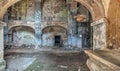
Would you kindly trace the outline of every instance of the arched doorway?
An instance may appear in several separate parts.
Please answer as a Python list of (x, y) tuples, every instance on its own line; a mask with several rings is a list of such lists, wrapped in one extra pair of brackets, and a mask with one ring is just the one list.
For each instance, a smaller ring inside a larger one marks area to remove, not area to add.
[(93, 32), (92, 35), (93, 46), (92, 47), (93, 51), (95, 49), (102, 49), (106, 48), (106, 24), (108, 23), (106, 19), (107, 18), (103, 18), (105, 17), (104, 9), (102, 3), (97, 1), (87, 0), (86, 1), (82, 0), (74, 0), (80, 3), (88, 9), (91, 15), (93, 21), (91, 22), (92, 32)]

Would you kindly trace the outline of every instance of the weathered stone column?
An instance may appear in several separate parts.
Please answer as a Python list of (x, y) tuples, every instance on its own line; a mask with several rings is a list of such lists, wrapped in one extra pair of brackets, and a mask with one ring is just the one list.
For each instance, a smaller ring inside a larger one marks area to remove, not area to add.
[(93, 22), (91, 26), (93, 27), (93, 50), (98, 49), (102, 49), (106, 48), (106, 20), (107, 19), (103, 18), (97, 21)]
[(42, 21), (41, 23), (42, 17), (42, 0), (35, 0), (35, 28), (36, 42), (36, 48), (41, 47), (41, 38), (42, 40), (41, 33), (42, 35), (41, 30), (41, 25)]
[(5, 66), (4, 53), (4, 29), (5, 23), (4, 23), (0, 21), (0, 71), (4, 71), (6, 64)]
[(67, 3), (68, 7), (67, 5), (68, 9), (68, 45), (71, 46), (72, 46), (72, 42), (73, 44), (72, 40), (73, 42), (72, 37), (74, 37), (75, 32), (76, 34), (76, 22), (74, 17), (77, 13), (77, 3), (72, 0), (68, 0)]
[(71, 39), (73, 31), (72, 28), (73, 28), (72, 23), (73, 21), (72, 16), (69, 10), (68, 13), (68, 17), (69, 15), (68, 20), (68, 45), (71, 46), (72, 44), (72, 39)]

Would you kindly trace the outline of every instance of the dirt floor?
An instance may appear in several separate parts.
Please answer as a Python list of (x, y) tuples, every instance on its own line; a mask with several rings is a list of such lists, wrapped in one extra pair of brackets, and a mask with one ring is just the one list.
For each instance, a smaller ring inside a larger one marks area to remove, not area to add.
[(64, 51), (61, 53), (55, 53), (54, 50), (51, 54), (51, 52), (47, 52), (46, 50), (46, 52), (30, 53), (10, 53), (6, 54), (8, 53), (5, 54), (5, 58), (7, 62), (7, 68), (6, 66), (7, 71), (89, 71), (88, 67), (86, 65), (86, 61), (88, 58), (86, 54), (82, 51), (78, 52), (70, 52), (66, 53), (66, 51)]

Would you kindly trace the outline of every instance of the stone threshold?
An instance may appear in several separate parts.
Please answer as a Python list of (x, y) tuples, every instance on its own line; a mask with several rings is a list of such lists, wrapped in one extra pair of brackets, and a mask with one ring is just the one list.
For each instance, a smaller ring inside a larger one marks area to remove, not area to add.
[(87, 48), (82, 48), (78, 50), (69, 50), (59, 49), (45, 48), (36, 48), (38, 49), (30, 48), (12, 48), (10, 49), (5, 49), (4, 55), (11, 54), (32, 54), (36, 53), (34, 54), (39, 53), (44, 53), (42, 52), (49, 53), (78, 53), (85, 50), (90, 50)]

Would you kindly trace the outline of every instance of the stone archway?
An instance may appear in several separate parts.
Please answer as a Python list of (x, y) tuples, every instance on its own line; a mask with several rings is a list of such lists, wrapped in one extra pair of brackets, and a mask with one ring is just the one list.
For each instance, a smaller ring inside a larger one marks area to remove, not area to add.
[[(99, 41), (97, 40), (98, 38), (99, 37), (103, 36), (101, 34), (98, 34), (102, 36), (97, 36), (94, 34), (97, 34), (94, 29), (94, 26), (95, 27), (101, 24), (102, 23), (97, 21), (102, 21), (100, 20), (105, 19), (104, 17), (105, 17), (104, 9), (101, 1), (95, 0), (96, 1), (90, 0), (85, 0), (87, 1), (81, 0), (72, 0), (80, 3), (88, 9), (91, 14), (93, 21), (92, 26), (91, 24), (92, 28), (93, 26), (93, 46), (94, 44), (93, 49), (94, 47), (97, 48), (95, 47), (101, 44), (104, 44), (104, 48), (105, 46), (106, 48), (105, 44), (106, 45), (105, 41), (106, 43), (106, 39), (104, 40), (101, 39), (101, 43), (99, 39)], [(1, 7), (0, 13), (1, 11), (0, 16), (1, 20), (2, 19), (4, 14), (9, 7), (14, 4), (22, 0), (13, 0), (9, 1), (11, 0), (6, 0), (5, 2), (5, 6), (4, 4), (2, 9)], [(100, 30), (100, 29), (103, 25), (98, 29), (98, 30), (107, 33), (105, 32), (106, 30), (106, 26), (105, 28), (106, 24), (106, 23), (104, 20), (101, 22), (103, 23), (104, 21), (104, 30)], [(106, 35), (104, 35), (105, 39), (106, 37)], [(98, 42), (96, 43), (94, 43), (94, 42)], [(105, 42), (102, 42), (103, 41)]]
[(18, 27), (26, 27), (31, 29), (34, 30), (34, 34), (35, 33), (35, 29), (33, 27), (24, 25), (15, 25), (13, 26), (9, 28), (8, 27), (8, 32), (11, 32), (12, 29)]
[(2, 20), (4, 15), (9, 7), (22, 0), (0, 0), (0, 20)]
[[(93, 19), (93, 24), (95, 24), (91, 26), (94, 26), (92, 27), (97, 26), (98, 22), (96, 23), (94, 23), (94, 22), (99, 21), (99, 20), (104, 18), (105, 15), (103, 6), (101, 1), (97, 0), (93, 1), (95, 0), (85, 0), (87, 1), (83, 0), (73, 0), (76, 1), (80, 3), (86, 7), (90, 12), (92, 16)], [(14, 4), (22, 0), (7, 0), (5, 1), (1, 2), (3, 1), (0, 2), (4, 4), (3, 6), (2, 4), (0, 5), (4, 7), (1, 7), (0, 13), (0, 17), (2, 20), (3, 16), (9, 7)], [(100, 43), (99, 41), (97, 44)], [(106, 28), (105, 27), (105, 29), (106, 29)], [(94, 33), (94, 30), (93, 31)], [(104, 31), (105, 31), (105, 30), (104, 29)], [(94, 40), (94, 37), (93, 38)], [(94, 46), (93, 45), (93, 47), (94, 47)]]
[[(96, 1), (91, 0), (93, 1), (88, 0), (84, 1), (85, 0), (73, 0), (76, 1), (82, 4), (83, 5), (91, 12), (93, 20), (95, 21), (96, 20), (103, 18), (105, 14), (104, 11), (103, 5), (102, 5), (101, 1), (95, 0)], [(2, 20), (4, 15), (9, 7), (22, 0), (4, 0), (6, 1), (1, 1), (1, 2), (0, 6), (1, 4), (0, 11), (0, 19)]]
[(103, 6), (101, 2), (96, 0), (85, 0), (87, 1), (81, 0), (74, 0), (80, 3), (88, 9), (91, 14), (93, 21), (96, 21), (102, 18), (104, 18), (105, 15)]
[[(96, 49), (101, 49), (102, 46), (103, 48), (106, 47), (106, 19), (104, 17), (104, 10), (102, 4), (100, 0), (74, 0), (80, 3), (86, 7), (90, 12), (92, 16), (93, 20), (93, 22), (91, 26), (93, 27), (93, 43), (94, 41), (93, 45), (94, 44), (93, 48)], [(1, 2), (0, 7), (0, 20), (2, 20), (5, 13), (10, 6), (22, 0), (3, 0), (1, 1), (0, 1)], [(2, 53), (0, 53), (1, 56), (0, 59), (4, 60), (3, 57), (3, 51), (4, 46), (3, 45), (0, 52), (2, 52)], [(0, 33), (1, 33), (0, 37), (1, 35), (2, 37), (1, 38), (3, 41), (3, 28), (2, 31), (0, 28)], [(3, 42), (4, 41), (0, 42), (0, 44), (4, 45), (3, 44)], [(104, 37), (104, 39), (100, 39), (103, 37)], [(2, 1), (6, 1), (4, 3)], [(98, 33), (99, 32), (101, 33)]]
[(63, 27), (64, 26), (54, 25), (49, 25), (51, 26), (47, 26), (43, 28), (42, 29), (42, 33), (44, 33), (44, 30), (50, 27), (56, 27), (61, 28), (65, 30), (65, 34), (67, 34), (67, 28)]
[(79, 3), (80, 3), (88, 9), (92, 17), (92, 21), (93, 20), (91, 24), (91, 26), (93, 29), (92, 33), (93, 31), (93, 38), (92, 36), (93, 42), (93, 46), (92, 46), (94, 51), (94, 49), (102, 49), (106, 48), (106, 44), (107, 46), (106, 41), (106, 27), (107, 23), (108, 23), (106, 18), (104, 18), (105, 16), (104, 8), (103, 7), (102, 2), (95, 0), (97, 1), (90, 0), (92, 1), (88, 0), (84, 1), (85, 0), (74, 0), (77, 1)]
[(67, 23), (63, 22), (53, 22), (47, 23), (49, 22), (43, 22), (41, 25), (41, 30), (42, 30), (47, 27), (52, 26), (56, 26), (61, 27), (65, 29), (67, 29)]
[[(43, 28), (42, 31), (42, 46), (55, 46), (55, 36), (59, 36), (60, 38), (60, 42), (61, 46), (62, 46), (66, 45), (63, 43), (67, 43), (67, 29), (61, 26), (56, 26), (58, 25), (54, 26), (48, 26)], [(48, 43), (48, 41), (49, 41), (49, 42)]]
[(30, 25), (31, 24), (15, 24), (11, 26), (8, 26), (8, 31), (12, 31), (10, 30), (16, 27), (28, 27), (34, 30), (35, 32), (34, 24)]

